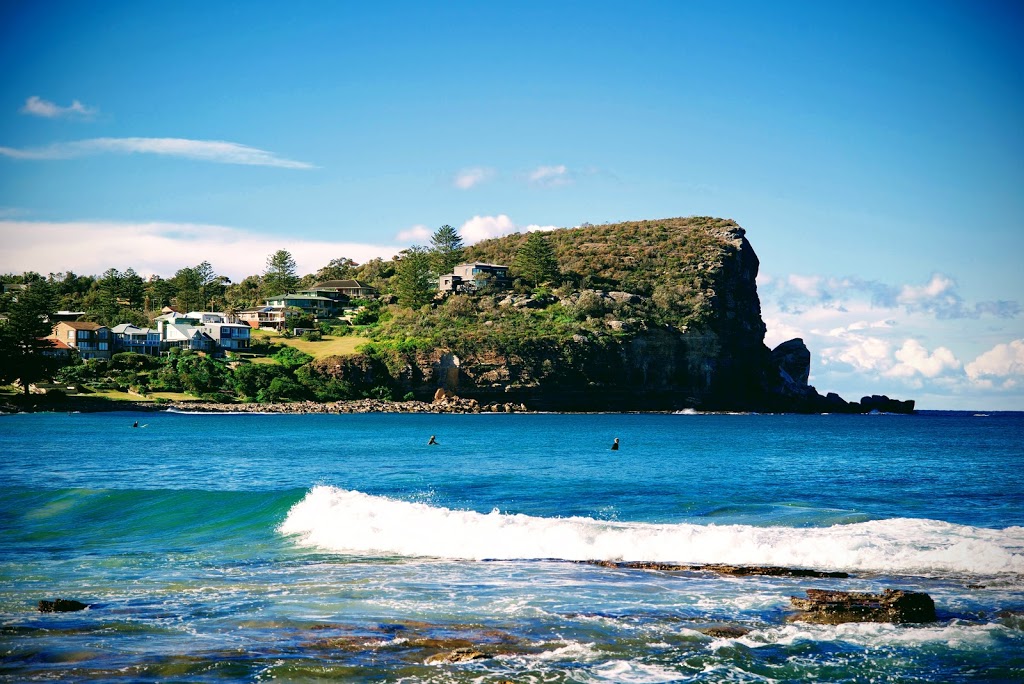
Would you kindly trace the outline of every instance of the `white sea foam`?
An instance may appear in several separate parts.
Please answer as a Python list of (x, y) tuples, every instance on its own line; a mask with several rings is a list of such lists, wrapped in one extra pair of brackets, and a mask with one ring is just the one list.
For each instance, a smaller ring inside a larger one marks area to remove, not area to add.
[(750, 633), (736, 639), (720, 639), (713, 644), (713, 649), (735, 642), (754, 648), (772, 645), (791, 645), (803, 642), (843, 642), (860, 646), (875, 648), (886, 646), (920, 646), (928, 644), (940, 644), (951, 648), (967, 650), (983, 650), (992, 647), (995, 640), (1007, 631), (1004, 626), (996, 624), (951, 624), (932, 626), (905, 626), (883, 623), (849, 623), (837, 625), (822, 625), (795, 623)]
[(484, 514), (386, 498), (327, 486), (316, 486), (291, 509), (279, 532), (295, 536), (300, 545), (338, 553), (467, 559), (496, 559), (635, 560), (702, 564), (713, 563), (773, 565), (839, 570), (907, 573), (1024, 574), (1024, 527), (1014, 527), (999, 530), (958, 525), (935, 520), (898, 518), (819, 528), (762, 527), (738, 525), (655, 524), (598, 520), (580, 517), (546, 518), (494, 511)]

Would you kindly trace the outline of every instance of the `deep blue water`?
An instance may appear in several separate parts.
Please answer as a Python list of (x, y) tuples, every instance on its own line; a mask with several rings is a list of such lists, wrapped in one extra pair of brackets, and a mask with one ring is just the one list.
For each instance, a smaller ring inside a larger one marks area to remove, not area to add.
[[(167, 413), (39, 414), (0, 416), (0, 679), (170, 680), (587, 681), (1024, 681), (1024, 544), (1024, 413), (922, 413), (914, 416), (658, 415), (200, 415)], [(858, 625), (820, 626), (789, 622), (789, 597), (812, 587), (877, 591), (888, 586), (927, 591), (936, 599), (940, 622), (923, 626)], [(851, 572), (850, 579), (742, 578), (618, 569), (570, 562), (583, 560), (789, 565)], [(456, 665), (423, 664), (428, 655), (461, 642), (479, 644), (493, 657)], [(35, 612), (36, 601), (59, 596), (90, 602), (90, 610), (56, 616)], [(707, 637), (696, 629), (712, 622), (744, 626), (749, 634), (729, 639)]]

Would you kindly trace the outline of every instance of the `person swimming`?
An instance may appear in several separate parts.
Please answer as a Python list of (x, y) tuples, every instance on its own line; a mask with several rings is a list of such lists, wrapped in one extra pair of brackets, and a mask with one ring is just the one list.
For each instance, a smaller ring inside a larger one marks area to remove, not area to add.
[(438, 443), (436, 440), (434, 435), (431, 435), (429, 441), (428, 440), (428, 445), (438, 445)]
[(619, 438), (614, 438), (614, 441), (611, 447), (611, 450), (618, 450), (619, 448)]
[(138, 428), (139, 426), (139, 425), (138, 421), (135, 421), (132, 427), (134, 428)]

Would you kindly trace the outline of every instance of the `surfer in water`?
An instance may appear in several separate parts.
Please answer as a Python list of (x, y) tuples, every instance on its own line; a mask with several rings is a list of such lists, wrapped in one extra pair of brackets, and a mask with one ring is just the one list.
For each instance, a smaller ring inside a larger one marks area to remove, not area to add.
[(132, 427), (134, 428), (138, 428), (139, 426), (139, 425), (138, 421), (135, 421)]
[(434, 435), (431, 435), (429, 441), (428, 440), (428, 445), (438, 445), (438, 443), (436, 440)]
[(610, 449), (614, 451), (619, 450), (619, 438), (614, 438), (614, 441)]

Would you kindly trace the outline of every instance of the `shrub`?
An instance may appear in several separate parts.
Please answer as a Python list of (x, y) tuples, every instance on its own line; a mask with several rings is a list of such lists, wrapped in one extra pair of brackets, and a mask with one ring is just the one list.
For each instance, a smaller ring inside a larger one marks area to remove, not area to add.
[(292, 370), (313, 360), (312, 356), (301, 351), (295, 347), (285, 346), (271, 357), (287, 369)]

